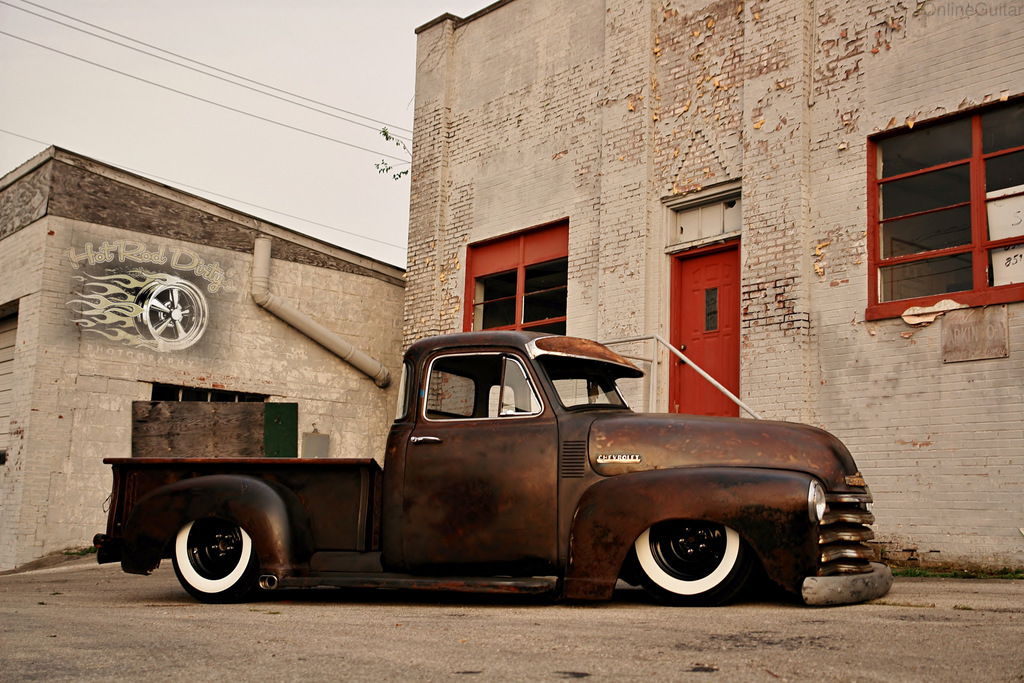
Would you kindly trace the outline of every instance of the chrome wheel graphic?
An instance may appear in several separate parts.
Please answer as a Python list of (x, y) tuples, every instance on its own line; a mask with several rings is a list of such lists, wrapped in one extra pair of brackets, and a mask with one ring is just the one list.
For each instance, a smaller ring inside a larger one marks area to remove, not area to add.
[(143, 309), (137, 326), (141, 334), (154, 340), (159, 351), (171, 351), (185, 349), (199, 340), (205, 331), (208, 320), (208, 311), (206, 301), (201, 291), (190, 282), (169, 275), (166, 281), (153, 283), (141, 290), (136, 300)]

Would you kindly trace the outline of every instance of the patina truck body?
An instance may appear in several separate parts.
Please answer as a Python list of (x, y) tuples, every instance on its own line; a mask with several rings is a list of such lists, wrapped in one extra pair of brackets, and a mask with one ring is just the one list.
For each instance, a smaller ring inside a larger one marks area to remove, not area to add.
[(622, 399), (615, 382), (643, 375), (632, 363), (602, 345), (583, 339), (514, 332), (480, 332), (433, 337), (413, 344), (405, 356), (398, 416), (391, 429), (382, 469), (374, 459), (110, 458), (114, 479), (106, 533), (96, 536), (99, 563), (119, 561), (126, 572), (147, 574), (169, 557), (185, 590), (202, 601), (238, 600), (254, 588), (340, 586), (546, 593), (569, 600), (609, 600), (619, 579), (642, 585), (665, 603), (714, 604), (731, 600), (756, 570), (809, 604), (841, 604), (876, 598), (889, 590), (891, 574), (886, 566), (871, 562), (871, 495), (847, 448), (828, 432), (798, 424), (743, 419), (633, 413)]

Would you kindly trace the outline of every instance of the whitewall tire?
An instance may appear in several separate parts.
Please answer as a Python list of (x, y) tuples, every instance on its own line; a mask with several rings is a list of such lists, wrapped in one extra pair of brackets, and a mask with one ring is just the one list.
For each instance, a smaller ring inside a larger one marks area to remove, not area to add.
[(194, 597), (205, 602), (228, 602), (240, 599), (255, 587), (258, 564), (250, 536), (238, 525), (222, 519), (205, 518), (189, 522), (180, 529), (175, 539), (173, 558), (175, 572), (183, 588)]
[(651, 595), (664, 602), (679, 604), (720, 604), (734, 598), (742, 588), (750, 574), (751, 556), (738, 533), (732, 528), (719, 524), (703, 521), (672, 520), (654, 525), (643, 532), (633, 546), (641, 573), (641, 582)]

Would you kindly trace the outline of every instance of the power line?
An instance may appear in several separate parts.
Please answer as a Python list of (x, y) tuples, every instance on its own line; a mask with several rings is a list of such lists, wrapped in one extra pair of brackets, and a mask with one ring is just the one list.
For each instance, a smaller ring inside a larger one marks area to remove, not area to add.
[[(412, 132), (407, 129), (339, 108), (245, 77), (138, 40), (27, 0), (23, 2), (90, 27), (188, 62), (279, 93), (353, 116), (373, 122), (376, 126), (346, 118), (300, 102), (210, 73), (194, 67), (174, 61), (132, 46), (12, 4), (4, 0), (0, 0), (1, 4), (64, 27), (177, 66), (266, 96), (359, 126), (373, 130), (379, 130), (378, 125), (390, 129)], [(397, 137), (409, 142), (408, 137), (391, 133), (393, 137)]]
[[(104, 164), (177, 186), (242, 204), (258, 209), (296, 220), (332, 231), (340, 233), (400, 250), (406, 248), (401, 245), (367, 236), (361, 234), (283, 212), (279, 210), (251, 203), (251, 202), (187, 184), (174, 179), (171, 179), (99, 159), (95, 159)], [(48, 143), (1, 128), (0, 132), (15, 137), (40, 144), (49, 147)]]
[(403, 164), (409, 163), (408, 159), (403, 159), (298, 127), (223, 104), (118, 70), (19, 36), (0, 30), (0, 34), (96, 67), (159, 88), (239, 114), (294, 131), (363, 151)]
[(46, 147), (50, 146), (50, 143), (15, 133), (11, 131), (4, 129), (0, 129), (0, 132), (7, 134), (11, 136), (46, 146)]

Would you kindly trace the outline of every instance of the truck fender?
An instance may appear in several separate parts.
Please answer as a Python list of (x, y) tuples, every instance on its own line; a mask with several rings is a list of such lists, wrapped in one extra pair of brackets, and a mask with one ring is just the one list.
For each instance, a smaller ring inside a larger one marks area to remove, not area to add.
[(189, 521), (209, 517), (224, 519), (240, 525), (250, 536), (263, 573), (293, 575), (297, 567), (308, 563), (313, 547), (308, 518), (304, 507), (293, 492), (263, 480), (243, 475), (219, 474), (186, 479), (157, 488), (139, 500), (129, 513), (123, 529), (122, 569), (129, 573), (148, 574), (159, 565), (161, 558), (169, 558), (177, 532)]
[(658, 470), (628, 473), (601, 480), (585, 491), (576, 509), (571, 527), (569, 554), (564, 584), (565, 597), (569, 599), (602, 600), (611, 598), (617, 578), (636, 539), (649, 527), (661, 521), (677, 519), (712, 521), (734, 528), (754, 552), (770, 578), (789, 590), (798, 593), (803, 577), (817, 575), (818, 529), (808, 515), (808, 493), (811, 477), (803, 473), (750, 468), (702, 467)]

